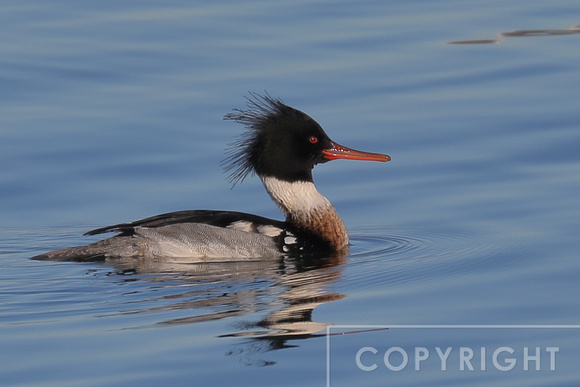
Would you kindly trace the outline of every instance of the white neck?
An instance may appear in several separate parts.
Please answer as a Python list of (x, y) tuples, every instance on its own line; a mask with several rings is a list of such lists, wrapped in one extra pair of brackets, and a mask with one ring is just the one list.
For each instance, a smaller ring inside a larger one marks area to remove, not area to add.
[(320, 193), (312, 182), (306, 182), (302, 181), (290, 182), (285, 181), (272, 177), (263, 177), (262, 180), (266, 189), (283, 213), (287, 217), (291, 214), (310, 213), (316, 210), (325, 210), (329, 208), (333, 208), (329, 200)]
[(318, 235), (327, 240), (337, 248), (344, 248), (348, 243), (348, 235), (344, 224), (328, 199), (321, 194), (316, 188), (313, 182), (299, 181), (293, 182), (289, 182), (266, 176), (261, 178), (267, 191), (285, 215), (286, 220), (298, 226), (306, 229)]

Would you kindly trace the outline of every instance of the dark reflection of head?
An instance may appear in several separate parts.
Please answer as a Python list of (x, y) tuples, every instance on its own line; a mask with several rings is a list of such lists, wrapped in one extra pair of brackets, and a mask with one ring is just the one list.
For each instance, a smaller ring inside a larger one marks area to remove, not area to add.
[[(181, 317), (158, 322), (159, 325), (196, 323), (237, 316), (239, 321), (233, 325), (232, 332), (226, 332), (220, 337), (233, 337), (244, 338), (242, 343), (236, 341), (237, 350), (230, 351), (229, 355), (239, 354), (245, 363), (257, 365), (269, 365), (267, 361), (255, 360), (256, 352), (264, 352), (287, 347), (287, 339), (302, 339), (322, 334), (329, 324), (312, 321), (312, 312), (319, 305), (342, 298), (342, 294), (332, 293), (332, 284), (337, 282), (341, 275), (341, 266), (345, 259), (341, 257), (284, 257), (276, 260), (244, 261), (198, 264), (171, 263), (166, 261), (134, 260), (116, 260), (108, 261), (118, 270), (117, 274), (130, 275), (127, 280), (137, 280), (133, 274), (160, 287), (167, 285), (170, 291), (156, 292), (152, 298), (140, 299), (137, 305), (141, 308), (128, 313), (152, 313), (170, 310), (179, 311)], [(240, 322), (239, 316), (248, 316), (250, 320)], [(252, 316), (260, 316), (258, 320), (251, 320)]]

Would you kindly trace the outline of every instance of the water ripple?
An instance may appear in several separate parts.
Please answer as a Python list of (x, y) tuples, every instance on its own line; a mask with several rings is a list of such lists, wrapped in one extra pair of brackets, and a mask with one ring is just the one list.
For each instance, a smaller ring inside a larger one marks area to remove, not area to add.
[(456, 274), (469, 275), (486, 271), (493, 272), (523, 263), (516, 258), (522, 254), (513, 254), (525, 251), (528, 247), (521, 242), (525, 239), (518, 235), (509, 235), (452, 229), (428, 229), (416, 227), (399, 227), (395, 229), (378, 227), (368, 228), (352, 229), (351, 236), (351, 246), (350, 265), (355, 286), (365, 287), (381, 283), (418, 282), (432, 280), (440, 280)]

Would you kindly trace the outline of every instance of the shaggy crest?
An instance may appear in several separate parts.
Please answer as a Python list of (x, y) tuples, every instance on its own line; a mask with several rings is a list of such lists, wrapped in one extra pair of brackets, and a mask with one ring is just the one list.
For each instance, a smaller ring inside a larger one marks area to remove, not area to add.
[(235, 186), (238, 182), (242, 182), (250, 173), (255, 174), (255, 168), (258, 161), (255, 150), (260, 148), (263, 144), (264, 139), (261, 135), (265, 130), (266, 123), (276, 116), (290, 114), (296, 110), (284, 104), (280, 99), (276, 99), (267, 94), (262, 96), (254, 92), (250, 92), (247, 101), (248, 110), (236, 109), (224, 116), (224, 120), (232, 120), (245, 125), (246, 131), (240, 135), (237, 141), (229, 144), (226, 153), (226, 157), (221, 164), (226, 172), (231, 172), (227, 180)]

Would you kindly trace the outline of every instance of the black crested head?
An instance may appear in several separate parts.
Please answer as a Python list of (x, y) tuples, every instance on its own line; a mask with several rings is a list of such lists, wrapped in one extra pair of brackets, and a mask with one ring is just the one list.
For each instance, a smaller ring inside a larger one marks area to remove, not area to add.
[(222, 164), (226, 172), (232, 172), (227, 180), (234, 184), (244, 180), (250, 173), (273, 177), (287, 181), (312, 181), (311, 169), (317, 164), (329, 161), (321, 151), (332, 147), (331, 141), (319, 124), (306, 114), (284, 104), (281, 100), (272, 98), (267, 94), (263, 96), (251, 92), (247, 104), (248, 110), (236, 109), (223, 117), (227, 120), (232, 120), (245, 125), (246, 130), (237, 141), (231, 144), (227, 152), (227, 156)]

